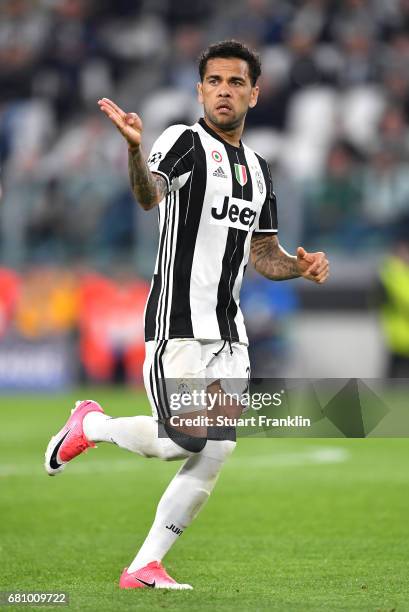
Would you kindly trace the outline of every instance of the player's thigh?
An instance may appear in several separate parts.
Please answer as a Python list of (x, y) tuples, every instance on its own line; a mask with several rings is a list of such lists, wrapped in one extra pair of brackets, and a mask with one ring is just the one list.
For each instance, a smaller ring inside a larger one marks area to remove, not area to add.
[(214, 414), (225, 416), (229, 418), (239, 416), (245, 408), (248, 391), (250, 375), (250, 364), (247, 346), (239, 343), (234, 343), (230, 344), (226, 343), (225, 347), (209, 363), (206, 372), (208, 393), (214, 398), (220, 397), (220, 401), (215, 402)]
[(205, 414), (205, 405), (201, 398), (201, 391), (205, 392), (205, 365), (199, 340), (189, 339), (173, 339), (165, 341), (151, 341), (146, 343), (146, 354), (143, 371), (145, 386), (154, 418), (191, 435), (200, 436), (206, 434), (202, 427), (197, 424), (198, 420), (192, 425), (189, 420)]

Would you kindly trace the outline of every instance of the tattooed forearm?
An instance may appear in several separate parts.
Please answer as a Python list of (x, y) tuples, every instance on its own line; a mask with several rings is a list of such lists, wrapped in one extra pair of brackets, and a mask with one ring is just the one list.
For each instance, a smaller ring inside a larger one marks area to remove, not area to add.
[(138, 201), (145, 210), (149, 210), (161, 201), (167, 192), (167, 187), (166, 180), (161, 176), (157, 174), (153, 174), (149, 169), (142, 154), (140, 147), (129, 149), (128, 158), (128, 166), (130, 182), (133, 193)]
[(288, 254), (280, 245), (276, 236), (253, 235), (251, 242), (251, 260), (257, 272), (269, 279), (274, 280), (284, 280), (299, 277), (300, 275), (297, 265), (297, 258)]

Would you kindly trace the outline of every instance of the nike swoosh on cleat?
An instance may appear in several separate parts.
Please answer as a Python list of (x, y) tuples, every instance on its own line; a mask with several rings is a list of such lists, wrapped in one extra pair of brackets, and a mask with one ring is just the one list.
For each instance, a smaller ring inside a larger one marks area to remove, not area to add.
[(58, 469), (62, 464), (58, 463), (57, 459), (57, 455), (60, 447), (67, 436), (70, 432), (70, 430), (68, 430), (55, 447), (49, 461), (49, 464), (52, 469)]
[(144, 580), (135, 577), (135, 581), (136, 580), (147, 586), (147, 587), (154, 588), (156, 584), (156, 581), (153, 581), (153, 583), (149, 583), (144, 581)]

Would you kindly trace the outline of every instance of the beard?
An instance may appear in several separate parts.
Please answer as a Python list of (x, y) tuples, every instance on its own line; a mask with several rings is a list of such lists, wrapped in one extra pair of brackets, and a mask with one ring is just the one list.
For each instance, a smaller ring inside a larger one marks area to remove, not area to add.
[(237, 128), (241, 126), (245, 118), (247, 111), (238, 115), (237, 114), (233, 114), (230, 116), (221, 117), (214, 114), (210, 109), (204, 108), (205, 113), (206, 117), (210, 120), (213, 125), (222, 130), (228, 132), (236, 130)]

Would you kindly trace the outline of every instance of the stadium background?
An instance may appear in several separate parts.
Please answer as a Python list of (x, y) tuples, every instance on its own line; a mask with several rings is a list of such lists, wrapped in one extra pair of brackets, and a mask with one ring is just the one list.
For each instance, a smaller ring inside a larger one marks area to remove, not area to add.
[[(131, 379), (138, 378), (140, 369), (134, 349), (142, 340), (140, 302), (147, 292), (141, 281), (149, 282), (156, 249), (156, 212), (146, 213), (135, 204), (128, 187), (126, 150), (120, 137), (96, 106), (98, 97), (110, 96), (126, 109), (138, 111), (144, 120), (146, 153), (159, 133), (172, 122), (193, 123), (200, 114), (195, 95), (196, 57), (206, 44), (227, 37), (237, 37), (259, 50), (263, 64), (259, 105), (248, 114), (245, 141), (270, 160), (279, 204), (280, 242), (291, 252), (300, 244), (312, 250), (327, 249), (332, 265), (331, 281), (323, 288), (302, 281), (271, 284), (249, 274), (242, 298), (252, 343), (254, 372), (268, 376), (272, 371), (291, 376), (382, 376), (387, 370), (387, 345), (383, 340), (377, 314), (382, 303), (376, 290), (378, 268), (400, 232), (409, 235), (407, 220), (409, 212), (408, 131), (409, 107), (409, 9), (407, 0), (285, 1), (249, 0), (232, 2), (151, 0), (88, 1), (82, 0), (4, 0), (0, 6), (0, 152), (1, 174), (0, 386), (20, 386), (23, 369), (42, 367), (32, 343), (39, 342), (45, 362), (56, 362), (55, 382), (70, 361), (83, 364), (64, 378), (123, 379), (124, 363)], [(135, 310), (131, 302), (140, 291), (141, 297)]]
[[(136, 600), (118, 593), (113, 578), (147, 531), (156, 501), (176, 466), (146, 464), (107, 446), (77, 465), (51, 486), (42, 473), (41, 454), (50, 434), (59, 427), (73, 401), (83, 392), (109, 407), (114, 415), (149, 411), (143, 393), (124, 388), (123, 380), (139, 385), (143, 352), (142, 312), (156, 251), (156, 214), (139, 210), (128, 188), (126, 147), (117, 132), (97, 109), (96, 99), (106, 95), (143, 118), (145, 152), (169, 123), (193, 123), (201, 113), (195, 98), (196, 56), (206, 44), (232, 36), (259, 50), (263, 64), (259, 105), (248, 114), (244, 141), (270, 161), (278, 199), (280, 242), (291, 252), (300, 244), (312, 250), (326, 249), (332, 266), (330, 281), (321, 288), (301, 280), (270, 284), (248, 270), (242, 300), (252, 346), (253, 372), (257, 376), (336, 377), (379, 377), (389, 373), (390, 352), (400, 354), (399, 372), (407, 377), (408, 340), (409, 258), (405, 244), (409, 235), (409, 4), (408, 0), (221, 0), (0, 0), (0, 354), (1, 460), (2, 588), (70, 590), (74, 609), (194, 609), (213, 609), (346, 610), (407, 609), (405, 546), (407, 539), (407, 440), (336, 441), (242, 440), (206, 511), (170, 559), (170, 570), (195, 583), (199, 599), (184, 600), (182, 595)], [(77, 385), (120, 382), (116, 389), (104, 385), (77, 391)], [(150, 492), (146, 497), (129, 495), (129, 487)], [(249, 574), (249, 558), (258, 582), (241, 579)], [(401, 314), (397, 341), (394, 323), (398, 310)], [(226, 588), (218, 589), (221, 571)], [(51, 526), (58, 515), (58, 532)], [(390, 333), (383, 334), (382, 318)]]

